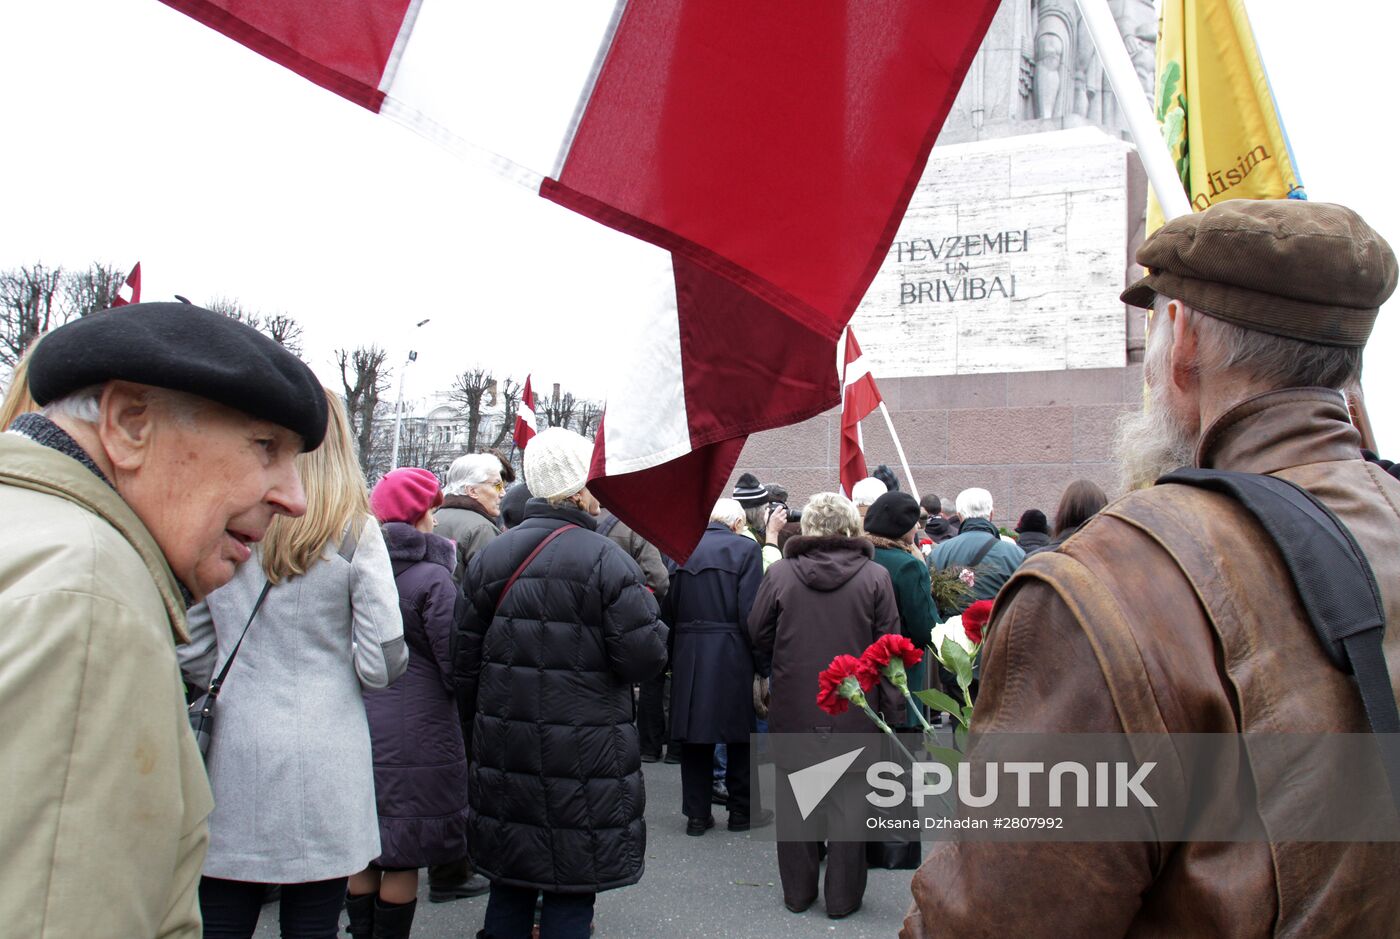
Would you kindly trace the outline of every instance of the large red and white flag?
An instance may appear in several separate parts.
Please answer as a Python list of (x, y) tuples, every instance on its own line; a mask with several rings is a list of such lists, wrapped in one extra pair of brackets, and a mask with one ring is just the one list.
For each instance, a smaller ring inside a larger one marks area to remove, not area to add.
[(939, 131), (998, 4), (991, 0), (519, 0), (508, 3), (413, 0), (163, 0), (169, 4), (341, 96), (402, 123), (554, 202), (601, 223), (598, 240), (654, 287), (654, 300), (632, 332), (633, 350), (615, 352), (605, 414), (596, 437), (591, 488), (608, 508), (671, 556), (683, 560), (697, 541), (748, 434), (804, 420), (836, 405), (840, 397), (832, 367), (838, 338), (883, 260)]
[(869, 475), (864, 457), (860, 426), (861, 421), (881, 405), (882, 398), (852, 330), (848, 329), (846, 333), (842, 374), (843, 395), (840, 427), (839, 470), (841, 489), (848, 498), (855, 483)]
[(138, 261), (127, 276), (123, 284), (118, 288), (116, 296), (112, 299), (112, 308), (140, 302), (141, 284), (140, 262)]
[(526, 447), (530, 439), (536, 435), (536, 426), (535, 401), (531, 386), (531, 376), (527, 375), (522, 390), (514, 426), (513, 439), (516, 447), (522, 450)]

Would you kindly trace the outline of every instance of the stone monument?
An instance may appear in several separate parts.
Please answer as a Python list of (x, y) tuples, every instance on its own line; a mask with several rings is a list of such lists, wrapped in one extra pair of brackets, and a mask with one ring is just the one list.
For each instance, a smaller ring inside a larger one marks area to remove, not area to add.
[[(1004, 0), (961, 88), (890, 251), (851, 323), (891, 413), (920, 493), (934, 492), (950, 503), (961, 489), (977, 485), (993, 491), (999, 521), (1011, 528), (1024, 508), (1041, 508), (1051, 517), (1065, 484), (1087, 477), (1117, 496), (1110, 446), (1116, 417), (1141, 405), (1142, 319), (1116, 299), (1136, 268), (1131, 259), (1143, 236), (1147, 184), (1118, 107), (1074, 0)], [(839, 410), (803, 423), (751, 437), (736, 468), (787, 486), (797, 506), (812, 492), (838, 488)], [(1109, 0), (1125, 44), (1149, 98), (1153, 84), (1157, 19), (1152, 0)], [(886, 462), (905, 480), (883, 422), (876, 416), (864, 422), (865, 454), (870, 467)]]

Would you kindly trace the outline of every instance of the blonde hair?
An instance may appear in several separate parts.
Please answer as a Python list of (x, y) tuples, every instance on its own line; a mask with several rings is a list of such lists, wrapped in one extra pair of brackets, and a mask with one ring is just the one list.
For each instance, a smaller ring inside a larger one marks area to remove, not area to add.
[(366, 481), (360, 466), (344, 409), (339, 397), (323, 388), (329, 408), (329, 420), (324, 441), (318, 449), (297, 455), (296, 464), (306, 496), (307, 512), (299, 518), (280, 516), (273, 519), (262, 545), (262, 565), (268, 579), (275, 584), (286, 578), (303, 574), (317, 561), (328, 544), (339, 540), (352, 522), (359, 526), (371, 514)]
[(28, 347), (13, 368), (9, 384), (0, 407), (0, 432), (7, 430), (15, 418), (23, 414), (38, 411), (39, 407), (30, 394), (27, 377), (28, 365), (33, 352), (39, 341), (37, 337)]
[(813, 495), (802, 510), (801, 531), (803, 536), (836, 536), (857, 537), (862, 534), (861, 520), (854, 503), (836, 492), (821, 492)]

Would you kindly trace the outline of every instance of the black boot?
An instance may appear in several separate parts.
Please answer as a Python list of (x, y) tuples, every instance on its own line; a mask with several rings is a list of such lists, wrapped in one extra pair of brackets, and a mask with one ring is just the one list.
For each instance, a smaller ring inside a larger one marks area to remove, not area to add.
[(376, 894), (358, 895), (347, 894), (345, 907), (349, 919), (348, 934), (351, 939), (373, 939), (375, 919), (374, 915)]
[(405, 939), (409, 937), (416, 907), (416, 899), (404, 904), (389, 904), (377, 898), (374, 909), (374, 922), (373, 939)]

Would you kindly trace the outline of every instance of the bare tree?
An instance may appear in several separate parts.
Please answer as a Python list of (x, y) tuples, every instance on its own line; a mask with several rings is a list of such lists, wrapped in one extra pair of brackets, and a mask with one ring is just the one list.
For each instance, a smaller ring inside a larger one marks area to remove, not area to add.
[(0, 364), (7, 368), (13, 368), (30, 344), (42, 333), (67, 321), (72, 315), (62, 302), (63, 268), (50, 269), (41, 264), (31, 266), (0, 272), (0, 338)]
[(300, 324), (292, 317), (284, 313), (269, 314), (264, 318), (261, 329), (274, 340), (298, 356), (302, 353), (301, 343), (303, 336), (303, 330)]
[(596, 434), (603, 412), (602, 406), (597, 402), (591, 400), (583, 399), (578, 402), (577, 409), (576, 426), (579, 433), (587, 437), (592, 437)]
[(519, 408), (522, 388), (521, 384), (508, 377), (500, 380), (498, 390), (498, 401), (501, 408), (501, 419), (493, 438), (485, 449), (498, 450), (504, 446), (513, 433), (515, 421)]
[(206, 302), (205, 307), (214, 312), (222, 314), (251, 327), (259, 330), (263, 330), (263, 317), (255, 311), (244, 308), (239, 300), (223, 296), (217, 296)]
[(112, 308), (127, 275), (112, 265), (95, 262), (82, 272), (69, 271), (65, 273), (62, 287), (64, 308), (70, 317), (79, 317)]
[(536, 414), (543, 418), (547, 426), (568, 428), (573, 424), (578, 403), (573, 394), (568, 392), (560, 393), (556, 384), (554, 394), (550, 399), (545, 399), (542, 407), (537, 403)]
[(374, 345), (350, 350), (337, 350), (336, 354), (342, 379), (346, 409), (352, 435), (357, 443), (361, 467), (369, 477), (376, 456), (376, 420), (379, 416), (381, 396), (388, 384), (389, 370), (384, 367), (387, 351)]

